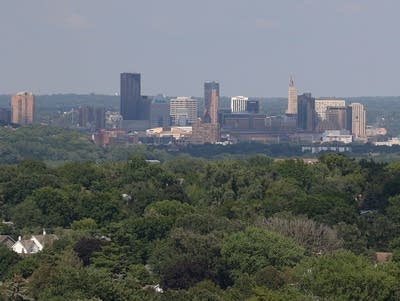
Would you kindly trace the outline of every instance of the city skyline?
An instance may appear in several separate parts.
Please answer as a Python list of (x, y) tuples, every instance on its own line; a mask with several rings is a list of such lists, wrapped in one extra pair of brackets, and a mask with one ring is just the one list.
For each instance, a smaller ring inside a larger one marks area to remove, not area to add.
[[(202, 82), (216, 80), (224, 86), (223, 95), (273, 96), (282, 97), (287, 93), (287, 74), (295, 74), (298, 91), (312, 91), (317, 97), (327, 95), (340, 97), (400, 95), (400, 88), (397, 84), (397, 71), (400, 67), (397, 55), (400, 49), (400, 42), (395, 39), (400, 22), (396, 15), (400, 5), (398, 1), (390, 0), (378, 1), (340, 0), (328, 3), (314, 0), (286, 0), (271, 2), (256, 0), (250, 3), (230, 0), (193, 2), (180, 0), (162, 1), (137, 1), (119, 0), (111, 3), (105, 0), (71, 1), (62, 0), (55, 2), (47, 0), (38, 0), (34, 2), (8, 2), (3, 4), (0, 14), (0, 33), (2, 37), (0, 64), (0, 94), (12, 94), (21, 90), (31, 91), (36, 95), (60, 93), (81, 93), (112, 94), (119, 91), (118, 73), (131, 71), (141, 73), (144, 84), (142, 88), (143, 95), (155, 95), (161, 92), (167, 95), (202, 95)], [(24, 74), (18, 71), (24, 67)]]

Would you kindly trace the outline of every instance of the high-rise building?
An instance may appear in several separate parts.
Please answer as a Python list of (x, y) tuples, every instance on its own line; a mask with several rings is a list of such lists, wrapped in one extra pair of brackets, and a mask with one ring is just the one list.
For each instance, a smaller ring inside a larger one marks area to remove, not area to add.
[(4, 108), (0, 108), (0, 123), (7, 124), (9, 124), (11, 121), (11, 110), (9, 109)]
[(78, 110), (78, 125), (81, 127), (85, 128), (100, 129), (105, 128), (105, 108), (102, 107), (96, 108), (89, 106), (87, 106), (83, 105), (85, 106), (80, 106)]
[(171, 124), (173, 125), (184, 126), (196, 123), (197, 117), (197, 100), (193, 99), (189, 97), (179, 97), (170, 100), (170, 110)]
[(138, 120), (140, 115), (141, 98), (141, 77), (140, 73), (120, 73), (120, 111), (121, 115), (124, 120)]
[(85, 106), (80, 106), (78, 109), (78, 125), (83, 128), (90, 127), (94, 119), (94, 114), (93, 107), (87, 106), (83, 105)]
[(170, 125), (170, 110), (169, 103), (165, 97), (161, 95), (157, 95), (159, 96), (155, 96), (151, 103), (150, 108), (150, 126), (151, 128), (160, 127), (166, 127)]
[[(340, 114), (344, 112), (346, 107), (345, 100), (342, 99), (326, 98), (323, 99), (316, 99), (315, 101), (316, 123), (316, 127), (317, 131), (322, 132), (326, 130), (341, 130), (346, 128), (336, 128), (339, 126), (334, 124), (336, 122), (332, 119), (344, 117), (340, 116), (334, 114)], [(343, 108), (344, 111), (337, 110), (333, 110), (333, 108)], [(330, 119), (328, 121), (328, 110), (330, 115)]]
[(311, 93), (305, 93), (303, 94), (298, 96), (297, 101), (297, 127), (302, 130), (307, 131), (314, 131), (315, 127), (315, 98), (312, 97)]
[(345, 108), (346, 104), (345, 105), (345, 100), (341, 99), (334, 99), (327, 98), (323, 99), (316, 99), (315, 102), (315, 109), (317, 116), (318, 120), (325, 120), (326, 118), (326, 113), (328, 108), (331, 107), (341, 107)]
[(219, 98), (220, 94), (219, 89), (219, 83), (214, 81), (210, 82), (205, 82), (204, 85), (204, 101), (205, 109), (203, 118), (203, 122), (206, 123), (211, 123), (215, 124), (218, 123), (218, 118)]
[(351, 112), (351, 132), (354, 137), (360, 139), (364, 139), (366, 136), (366, 111), (364, 107), (361, 103), (353, 103), (348, 107), (350, 107), (349, 111)]
[(235, 97), (231, 97), (231, 112), (234, 113), (245, 112), (246, 110), (248, 99), (248, 97), (242, 96), (233, 96)]
[(289, 80), (288, 97), (288, 106), (286, 112), (287, 115), (294, 115), (298, 113), (297, 108), (298, 110), (297, 101), (298, 101), (297, 90), (295, 86), (294, 85), (294, 81), (293, 76), (290, 76)]
[(105, 108), (103, 107), (98, 107), (100, 108), (95, 108), (94, 113), (94, 124), (96, 129), (104, 129), (106, 126), (105, 112)]
[(32, 124), (34, 120), (34, 112), (35, 102), (33, 93), (24, 92), (20, 92), (12, 96), (11, 104), (12, 118), (12, 123), (23, 125)]
[(328, 107), (325, 114), (326, 115), (326, 119), (320, 124), (325, 126), (320, 130), (344, 130), (348, 128), (347, 121), (347, 108), (345, 107)]
[(150, 96), (141, 96), (140, 101), (138, 106), (138, 110), (136, 115), (136, 119), (139, 120), (149, 120), (150, 118), (150, 109), (151, 103), (153, 98)]
[(250, 100), (246, 102), (246, 112), (251, 113), (258, 114), (259, 112), (259, 101), (257, 100)]

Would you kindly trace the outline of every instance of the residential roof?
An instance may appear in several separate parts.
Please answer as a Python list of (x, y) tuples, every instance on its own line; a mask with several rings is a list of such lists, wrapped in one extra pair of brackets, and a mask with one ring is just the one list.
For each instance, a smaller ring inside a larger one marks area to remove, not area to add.
[(12, 248), (12, 247), (15, 243), (14, 239), (8, 235), (0, 235), (0, 244), (2, 244), (8, 247), (8, 248)]
[(37, 247), (34, 241), (30, 240), (20, 240), (19, 242), (21, 243), (26, 250), (28, 254), (35, 252), (35, 246), (37, 249)]
[(376, 252), (375, 254), (376, 258), (376, 262), (380, 263), (389, 261), (392, 257), (393, 253), (391, 252)]
[(43, 247), (47, 245), (47, 246), (52, 244), (54, 241), (58, 239), (57, 235), (53, 234), (47, 234), (45, 235), (33, 235), (39, 242)]

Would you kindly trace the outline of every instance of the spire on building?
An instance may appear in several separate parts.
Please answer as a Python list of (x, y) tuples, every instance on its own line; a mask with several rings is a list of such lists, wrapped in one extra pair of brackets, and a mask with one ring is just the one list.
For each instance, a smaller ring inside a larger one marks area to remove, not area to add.
[(294, 87), (294, 80), (293, 75), (290, 75), (289, 80), (289, 87)]

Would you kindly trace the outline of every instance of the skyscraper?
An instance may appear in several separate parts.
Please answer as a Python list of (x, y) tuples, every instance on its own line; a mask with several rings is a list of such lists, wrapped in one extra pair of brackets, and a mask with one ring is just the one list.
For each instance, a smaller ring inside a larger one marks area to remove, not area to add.
[(325, 120), (326, 118), (326, 113), (328, 108), (331, 107), (341, 107), (345, 108), (346, 104), (345, 105), (345, 100), (341, 99), (334, 99), (327, 98), (323, 99), (316, 99), (315, 102), (315, 109), (317, 116), (318, 120)]
[[(316, 129), (321, 132), (328, 130), (341, 130), (346, 128), (336, 128), (340, 125), (335, 125), (334, 119), (340, 116), (334, 114), (339, 113), (338, 109), (335, 111), (329, 109), (336, 108), (343, 108), (344, 110), (340, 112), (345, 113), (345, 107), (346, 107), (345, 100), (341, 99), (327, 98), (322, 99), (315, 99), (316, 125)], [(328, 121), (328, 110), (330, 115), (330, 119)], [(342, 116), (344, 119), (345, 121), (345, 116)]]
[(11, 104), (12, 118), (12, 123), (19, 124), (23, 125), (32, 124), (34, 119), (34, 96), (32, 93), (24, 92), (20, 92), (12, 96)]
[(197, 100), (193, 99), (189, 97), (179, 97), (170, 100), (170, 111), (171, 121), (172, 125), (184, 126), (195, 123), (197, 119)]
[(151, 128), (158, 127), (166, 127), (170, 125), (170, 108), (169, 101), (167, 101), (166, 97), (162, 95), (157, 95), (152, 101), (151, 105), (150, 106), (150, 126)]
[(315, 128), (315, 98), (311, 97), (311, 93), (305, 93), (303, 94), (298, 96), (297, 103), (297, 127), (302, 130), (307, 131), (313, 131)]
[(152, 100), (152, 97), (150, 96), (143, 96), (143, 94), (140, 98), (136, 116), (136, 120), (150, 120), (150, 108)]
[(120, 78), (120, 111), (121, 115), (124, 120), (135, 120), (139, 119), (140, 114), (139, 112), (141, 104), (141, 77), (140, 73), (121, 73)]
[(361, 103), (353, 103), (350, 105), (351, 111), (351, 132), (356, 139), (359, 138), (365, 138), (366, 136), (366, 111), (364, 107)]
[(105, 121), (106, 123), (105, 114), (106, 112), (104, 107), (99, 107), (94, 110), (94, 124), (96, 129), (101, 129), (105, 128)]
[(2, 123), (9, 124), (11, 121), (11, 110), (9, 109), (4, 108), (0, 108), (0, 123)]
[(92, 122), (94, 118), (93, 115), (93, 107), (92, 107), (84, 105), (78, 108), (78, 125), (81, 127), (90, 127)]
[(294, 80), (292, 76), (291, 75), (289, 79), (288, 98), (288, 106), (286, 112), (287, 115), (294, 115), (298, 113), (297, 108), (297, 100), (298, 102), (297, 90), (295, 86), (294, 85)]
[(258, 114), (259, 112), (259, 101), (257, 100), (250, 100), (246, 102), (246, 112), (251, 113)]
[(205, 109), (204, 113), (203, 120), (204, 123), (208, 123), (217, 124), (218, 122), (218, 118), (219, 96), (220, 96), (219, 89), (219, 83), (214, 81), (210, 82), (205, 82), (204, 85), (204, 99)]
[(326, 115), (326, 119), (324, 124), (325, 128), (322, 129), (324, 130), (344, 130), (348, 128), (347, 121), (347, 111), (346, 107), (342, 107), (338, 106), (340, 107), (328, 107), (325, 114)]
[(103, 107), (94, 108), (94, 107), (83, 105), (85, 106), (80, 106), (78, 110), (78, 124), (80, 127), (96, 129), (100, 129), (105, 128), (105, 108)]

